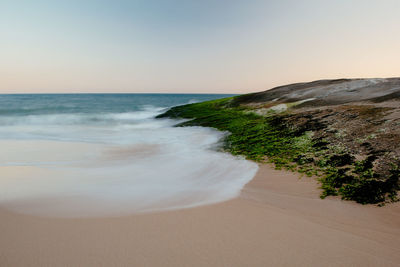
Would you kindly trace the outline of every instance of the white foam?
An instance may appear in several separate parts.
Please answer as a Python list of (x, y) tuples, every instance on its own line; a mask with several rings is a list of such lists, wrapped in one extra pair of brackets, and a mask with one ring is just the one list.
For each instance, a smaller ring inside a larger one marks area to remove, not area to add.
[[(221, 139), (226, 134), (209, 128), (197, 127), (172, 127), (174, 120), (156, 120), (151, 117), (159, 111), (150, 109), (137, 113), (107, 114), (108, 118), (118, 123), (86, 125), (82, 123), (69, 125), (52, 124), (42, 127), (43, 118), (36, 124), (23, 122), (2, 127), (0, 131), (1, 144), (0, 157), (0, 204), (15, 211), (37, 215), (68, 217), (120, 215), (143, 212), (184, 208), (224, 201), (237, 196), (244, 185), (251, 180), (257, 170), (257, 164), (216, 150)], [(85, 121), (78, 115), (74, 115), (78, 121)]]

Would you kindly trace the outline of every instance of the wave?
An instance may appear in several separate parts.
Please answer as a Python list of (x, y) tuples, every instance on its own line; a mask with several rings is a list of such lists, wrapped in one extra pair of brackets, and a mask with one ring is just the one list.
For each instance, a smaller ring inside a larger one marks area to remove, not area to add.
[(140, 123), (144, 120), (150, 120), (167, 109), (165, 108), (146, 105), (137, 111), (114, 113), (104, 113), (100, 112), (96, 113), (59, 113), (35, 115), (16, 115), (0, 116), (0, 125), (4, 126), (9, 125), (62, 125), (93, 124), (130, 124)]
[[(162, 106), (144, 105), (120, 108), (117, 112), (109, 112), (112, 108), (92, 108), (91, 112), (82, 112), (34, 114), (0, 115), (0, 167), (2, 171), (0, 182), (0, 205), (19, 212), (45, 216), (74, 217), (120, 215), (143, 212), (184, 208), (224, 201), (237, 196), (242, 188), (254, 175), (257, 169), (257, 165), (244, 159), (220, 152), (220, 143), (227, 134), (210, 128), (198, 127), (172, 127), (180, 121), (168, 119), (154, 119), (157, 115), (169, 109), (167, 104)], [(183, 102), (191, 102), (192, 98)]]

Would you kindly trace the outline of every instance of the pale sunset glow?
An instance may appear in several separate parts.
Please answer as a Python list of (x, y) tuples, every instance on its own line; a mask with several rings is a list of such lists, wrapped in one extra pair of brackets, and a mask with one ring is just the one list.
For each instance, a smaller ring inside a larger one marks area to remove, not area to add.
[(86, 92), (167, 93), (243, 93), (264, 90), (278, 85), (311, 80), (347, 77), (351, 78), (399, 76), (400, 70), (400, 15), (400, 1), (394, 0), (381, 1), (361, 0), (315, 1), (155, 1), (20, 1), (2, 0), (0, 6), (0, 93), (73, 93)]

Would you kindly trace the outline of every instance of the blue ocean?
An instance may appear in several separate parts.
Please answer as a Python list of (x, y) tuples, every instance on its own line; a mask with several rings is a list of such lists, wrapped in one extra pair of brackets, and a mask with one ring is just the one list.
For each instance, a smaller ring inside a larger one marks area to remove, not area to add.
[[(144, 118), (143, 112), (160, 112), (173, 106), (210, 100), (233, 96), (226, 94), (8, 94), (0, 95), (0, 118), (1, 126), (21, 123), (25, 120), (28, 124), (29, 121), (33, 122), (49, 124), (72, 124), (76, 123), (93, 124), (106, 122), (110, 124), (112, 115), (130, 114), (134, 120), (136, 114), (138, 119)], [(56, 116), (63, 118), (58, 121), (55, 120)], [(118, 124), (118, 119), (113, 122)], [(127, 124), (127, 121), (122, 122)]]
[(174, 127), (180, 120), (154, 118), (173, 106), (227, 97), (232, 95), (182, 94), (46, 94), (20, 95), (0, 95), (0, 179), (0, 205), (17, 212), (45, 216), (68, 217), (123, 215), (127, 214), (184, 208), (220, 202), (237, 196), (245, 184), (252, 179), (257, 169), (257, 165), (244, 159), (222, 152), (220, 148), (221, 141), (228, 133), (220, 132), (214, 129), (201, 127)]

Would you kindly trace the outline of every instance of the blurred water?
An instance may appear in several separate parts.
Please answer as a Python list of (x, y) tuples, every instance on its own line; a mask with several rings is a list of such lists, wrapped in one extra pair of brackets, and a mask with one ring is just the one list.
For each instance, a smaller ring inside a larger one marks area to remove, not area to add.
[(114, 94), (90, 95), (0, 95), (0, 189), (0, 205), (19, 212), (48, 216), (101, 216), (116, 215), (190, 207), (227, 200), (238, 195), (241, 189), (254, 175), (257, 169), (257, 164), (218, 151), (219, 142), (226, 134), (209, 128), (197, 127), (173, 127), (178, 121), (167, 119), (155, 119), (154, 117), (175, 105), (224, 97), (229, 95), (198, 95)]

